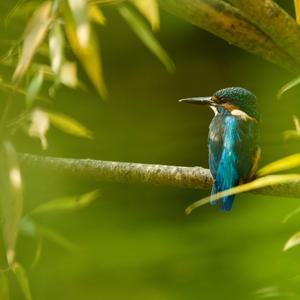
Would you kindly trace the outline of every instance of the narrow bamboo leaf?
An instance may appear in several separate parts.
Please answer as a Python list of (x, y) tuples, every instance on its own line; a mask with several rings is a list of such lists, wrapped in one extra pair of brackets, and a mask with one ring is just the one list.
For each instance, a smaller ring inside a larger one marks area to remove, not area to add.
[(62, 131), (71, 135), (77, 136), (79, 137), (92, 139), (94, 137), (93, 136), (92, 132), (76, 120), (72, 118), (71, 117), (61, 113), (51, 111), (47, 111), (49, 119), (51, 124)]
[(28, 107), (32, 105), (33, 101), (35, 100), (39, 93), (41, 89), (43, 83), (44, 77), (43, 71), (41, 70), (39, 70), (34, 76), (30, 82), (27, 89), (26, 94), (26, 103)]
[(23, 293), (26, 299), (27, 300), (32, 300), (32, 297), (28, 279), (25, 269), (23, 268), (21, 264), (17, 263), (14, 263), (12, 267), (13, 271), (14, 274)]
[(17, 158), (17, 155), (13, 146), (10, 142), (7, 141), (3, 143), (1, 151), (0, 177), (1, 183), (1, 213), (3, 236), (6, 248), (6, 255), (9, 266), (14, 262), (15, 256), (15, 249), (16, 241), (18, 236), (20, 220), (21, 218), (23, 205), (22, 182), (21, 174)]
[(47, 141), (46, 135), (50, 126), (49, 116), (48, 116), (47, 112), (44, 111), (40, 109), (35, 109), (31, 114), (31, 123), (29, 128), (28, 133), (31, 137), (35, 137), (40, 139), (41, 143), (43, 149), (47, 149), (48, 144)]
[(299, 25), (300, 23), (300, 0), (294, 0), (295, 12), (296, 20)]
[(295, 126), (296, 132), (300, 134), (300, 120), (296, 117), (298, 116), (293, 115), (293, 121)]
[(77, 71), (77, 67), (75, 62), (70, 62), (66, 61), (62, 66), (60, 72), (59, 78), (61, 83), (71, 88), (73, 88), (77, 87), (78, 83)]
[(0, 299), (3, 300), (9, 300), (9, 288), (8, 281), (7, 277), (5, 273), (1, 272), (0, 275)]
[(40, 234), (45, 238), (50, 241), (60, 246), (61, 247), (66, 249), (70, 251), (76, 249), (76, 245), (71, 242), (66, 238), (60, 234), (53, 230), (40, 225), (37, 225), (39, 234)]
[(32, 60), (33, 56), (34, 56), (45, 37), (49, 26), (51, 22), (51, 16), (50, 18), (51, 10), (51, 1), (46, 1), (36, 10), (28, 24), (24, 34), (24, 38), (21, 55), (13, 76), (13, 80), (21, 79), (27, 70)]
[(300, 231), (298, 232), (291, 237), (285, 244), (283, 248), (283, 251), (286, 251), (300, 244)]
[(91, 20), (101, 25), (106, 25), (107, 20), (106, 19), (100, 8), (97, 5), (93, 4), (89, 4), (89, 16), (90, 20)]
[(298, 118), (294, 115), (293, 118), (294, 125), (296, 130), (288, 130), (284, 132), (284, 138), (287, 139), (300, 139), (300, 122)]
[(78, 58), (83, 66), (89, 78), (96, 88), (99, 94), (105, 99), (107, 95), (107, 92), (103, 76), (102, 67), (102, 62), (101, 60), (99, 43), (94, 32), (90, 26), (89, 39), (87, 43), (83, 43), (79, 41), (78, 36), (78, 29), (76, 24), (75, 17), (69, 5), (65, 5), (63, 11), (64, 12), (65, 28), (68, 40), (72, 49), (74, 53)]
[[(6, 91), (12, 91), (26, 96), (26, 90), (23, 89), (15, 86), (15, 85), (8, 82), (2, 81), (0, 79), (0, 89)], [(46, 102), (49, 102), (49, 99), (45, 97), (38, 95), (36, 97), (37, 101), (38, 100)]]
[(288, 140), (292, 139), (296, 139), (296, 140), (300, 139), (300, 132), (298, 132), (295, 130), (288, 130), (283, 133), (284, 139)]
[(98, 198), (100, 194), (98, 190), (96, 190), (88, 193), (86, 193), (80, 196), (74, 196), (61, 198), (50, 201), (41, 205), (34, 209), (31, 213), (31, 215), (36, 215), (36, 214), (53, 212), (66, 211), (72, 211), (84, 208), (90, 205), (94, 200)]
[(194, 209), (210, 202), (210, 201), (214, 201), (226, 196), (231, 195), (237, 194), (269, 186), (272, 186), (300, 180), (300, 174), (287, 174), (285, 175), (271, 175), (259, 178), (251, 182), (244, 184), (238, 186), (216, 194), (206, 197), (195, 202), (186, 209), (186, 214), (190, 214)]
[(287, 170), (290, 169), (298, 167), (300, 167), (300, 153), (299, 153), (292, 155), (288, 156), (276, 161), (269, 164), (258, 170), (257, 175), (260, 176), (268, 175), (269, 174)]
[(90, 40), (90, 31), (91, 31), (89, 19), (88, 6), (88, 1), (86, 0), (68, 0), (68, 3), (76, 26), (75, 31), (77, 38), (78, 42), (82, 49), (87, 47)]
[(300, 213), (300, 206), (298, 207), (287, 215), (282, 221), (282, 223), (285, 223), (290, 219)]
[(150, 23), (153, 30), (158, 30), (160, 26), (160, 22), (159, 11), (158, 5), (156, 0), (133, 0), (134, 5), (138, 8), (138, 9), (145, 17), (149, 22)]
[(277, 94), (277, 98), (280, 99), (282, 95), (286, 92), (299, 84), (300, 84), (300, 77), (296, 77), (298, 78), (295, 78), (289, 82), (284, 85), (284, 86), (280, 88)]
[(119, 11), (121, 15), (140, 39), (145, 45), (165, 66), (167, 70), (171, 73), (175, 71), (175, 66), (173, 62), (166, 52), (159, 43), (147, 25), (141, 17), (129, 7), (124, 5), (119, 6)]
[(49, 45), (51, 61), (51, 67), (53, 71), (55, 74), (59, 74), (62, 65), (64, 60), (64, 52), (65, 42), (63, 32), (60, 24), (57, 20), (53, 25), (51, 30), (49, 34)]
[(34, 257), (33, 261), (31, 265), (31, 268), (33, 268), (37, 265), (40, 260), (42, 253), (43, 246), (43, 242), (42, 238), (39, 238), (38, 241)]

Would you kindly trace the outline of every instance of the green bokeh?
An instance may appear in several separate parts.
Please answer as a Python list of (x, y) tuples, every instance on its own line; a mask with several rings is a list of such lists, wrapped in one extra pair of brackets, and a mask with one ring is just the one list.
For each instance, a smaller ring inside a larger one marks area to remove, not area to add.
[[(70, 252), (50, 242), (44, 242), (41, 260), (35, 268), (30, 268), (35, 249), (35, 241), (22, 237), (18, 244), (18, 258), (27, 268), (34, 299), (112, 300), (119, 299), (167, 300), (222, 299), (259, 299), (259, 290), (268, 288), (281, 299), (289, 297), (299, 300), (300, 246), (283, 254), (282, 249), (285, 242), (291, 235), (300, 229), (299, 217), (292, 218), (286, 225), (281, 223), (284, 216), (300, 204), (298, 199), (264, 197), (250, 194), (238, 196), (232, 213), (222, 213), (212, 206), (201, 207), (188, 217), (183, 212), (187, 205), (209, 193), (204, 191), (115, 184), (99, 184), (64, 178), (59, 173), (54, 175), (27, 172), (25, 174), (25, 191), (26, 211), (47, 200), (62, 196), (82, 193), (97, 188), (101, 190), (102, 197), (86, 209), (73, 213), (50, 214), (38, 217), (39, 223), (52, 228), (65, 236), (80, 248)], [(289, 154), (299, 151), (300, 142), (283, 141), (283, 130), (293, 129), (292, 114), (300, 116), (300, 87), (287, 92), (279, 102), (276, 98), (276, 93), (281, 86), (293, 77), (283, 70), (232, 46), (220, 39), (172, 16), (162, 13), (159, 40), (176, 63), (177, 72), (170, 76), (158, 61), (137, 39), (113, 8), (108, 8), (103, 11), (109, 20), (107, 26), (99, 30), (105, 74), (110, 95), (107, 102), (102, 102), (88, 82), (86, 91), (61, 89), (54, 100), (51, 108), (68, 114), (79, 120), (95, 133), (95, 139), (91, 141), (72, 137), (51, 128), (48, 136), (49, 148), (44, 154), (57, 156), (190, 166), (198, 165), (207, 167), (207, 134), (212, 112), (205, 108), (181, 105), (176, 101), (182, 97), (211, 95), (215, 90), (230, 86), (240, 86), (250, 89), (258, 96), (263, 120), (261, 127), (262, 165)], [(41, 153), (38, 142), (21, 133), (14, 138), (18, 151)], [(20, 35), (21, 29), (14, 23), (7, 28), (2, 27), (2, 37), (7, 38), (11, 34)], [(12, 299), (23, 299), (12, 278)], [(7, 75), (11, 70), (3, 68), (2, 72)]]

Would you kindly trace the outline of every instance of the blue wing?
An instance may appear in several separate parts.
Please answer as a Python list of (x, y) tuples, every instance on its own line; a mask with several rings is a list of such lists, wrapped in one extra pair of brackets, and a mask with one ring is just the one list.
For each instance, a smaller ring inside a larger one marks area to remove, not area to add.
[[(239, 131), (237, 127), (237, 122), (236, 118), (232, 117), (225, 117), (224, 120), (225, 129), (224, 131), (222, 152), (218, 166), (216, 177), (213, 190), (214, 193), (222, 191), (233, 187), (234, 186), (238, 185), (240, 177), (238, 170), (238, 155), (236, 147), (240, 142), (241, 139)], [(223, 210), (230, 210), (233, 204), (234, 196), (226, 196), (219, 200), (218, 203), (222, 211)]]
[(213, 178), (216, 178), (217, 174), (218, 167), (221, 157), (223, 151), (224, 129), (225, 128), (224, 123), (224, 117), (223, 115), (219, 113), (213, 119), (210, 125), (209, 132), (208, 142), (209, 154), (209, 167)]
[[(253, 162), (258, 149), (257, 142), (257, 122), (253, 121), (247, 121), (228, 115), (220, 115), (218, 118), (217, 115), (211, 124), (209, 138), (209, 161), (211, 172), (215, 180), (212, 190), (212, 194), (223, 191), (238, 185), (241, 181), (245, 181), (249, 180), (250, 174), (253, 170)], [(234, 196), (226, 196), (216, 202), (220, 205), (221, 210), (230, 210), (233, 204)]]

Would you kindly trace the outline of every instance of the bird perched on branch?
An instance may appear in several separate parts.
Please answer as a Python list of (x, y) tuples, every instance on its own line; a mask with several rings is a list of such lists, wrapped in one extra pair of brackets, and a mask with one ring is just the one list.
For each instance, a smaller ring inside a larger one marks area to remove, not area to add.
[[(232, 87), (219, 90), (209, 97), (200, 97), (183, 99), (179, 100), (180, 102), (204, 105), (210, 106), (215, 114), (209, 126), (208, 144), (209, 152), (209, 167), (214, 179), (214, 182), (211, 193), (214, 194), (231, 188), (251, 180), (255, 174), (260, 154), (260, 149), (258, 145), (258, 132), (260, 117), (257, 108), (257, 103), (255, 95), (243, 88), (237, 87)], [(212, 204), (218, 204), (221, 210), (229, 211), (232, 207), (234, 195), (230, 195), (213, 202)]]

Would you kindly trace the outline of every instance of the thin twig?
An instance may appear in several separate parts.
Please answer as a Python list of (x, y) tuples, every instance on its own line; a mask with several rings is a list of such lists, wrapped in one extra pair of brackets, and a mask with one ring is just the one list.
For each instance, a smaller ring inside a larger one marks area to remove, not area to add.
[(19, 87), (19, 86), (17, 83), (13, 88), (11, 92), (8, 94), (4, 108), (0, 118), (0, 139), (2, 139), (6, 134), (6, 122), (10, 112), (14, 100)]

